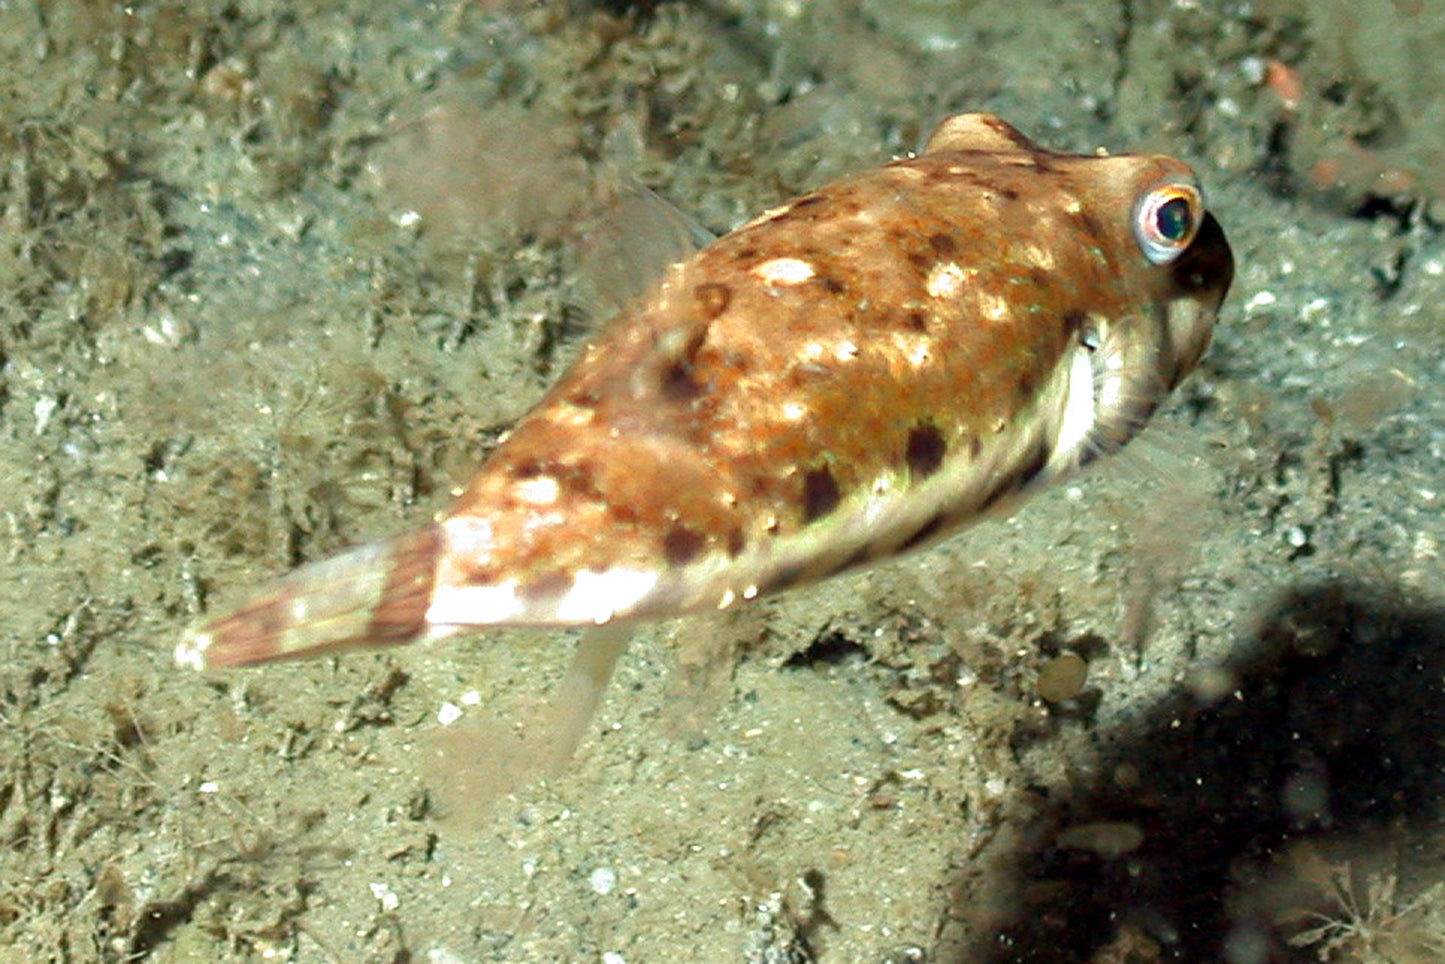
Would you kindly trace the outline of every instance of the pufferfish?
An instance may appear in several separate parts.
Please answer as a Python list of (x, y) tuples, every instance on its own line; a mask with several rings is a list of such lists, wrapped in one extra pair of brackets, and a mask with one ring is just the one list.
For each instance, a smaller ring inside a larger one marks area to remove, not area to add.
[(358, 647), (390, 646), (485, 626), (602, 626), (728, 607), (922, 547), (1073, 472), (1130, 441), (1203, 353), (1234, 271), (1230, 248), (1187, 165), (1158, 154), (1075, 155), (1044, 150), (997, 117), (971, 112), (944, 119), (921, 153), (836, 181), (767, 211), (680, 263), (603, 327), (568, 371), (497, 447), (443, 515), (414, 531), (307, 565), (269, 584), (240, 608), (187, 632), (175, 653), (179, 663), (198, 668), (234, 666)]

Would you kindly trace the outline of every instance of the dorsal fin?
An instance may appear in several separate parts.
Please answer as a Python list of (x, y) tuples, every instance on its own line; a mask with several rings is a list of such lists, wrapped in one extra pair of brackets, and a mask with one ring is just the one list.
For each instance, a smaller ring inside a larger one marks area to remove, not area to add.
[(1042, 148), (998, 117), (989, 113), (975, 112), (954, 115), (943, 120), (935, 129), (924, 150), (924, 154), (945, 151), (974, 151), (1039, 153)]

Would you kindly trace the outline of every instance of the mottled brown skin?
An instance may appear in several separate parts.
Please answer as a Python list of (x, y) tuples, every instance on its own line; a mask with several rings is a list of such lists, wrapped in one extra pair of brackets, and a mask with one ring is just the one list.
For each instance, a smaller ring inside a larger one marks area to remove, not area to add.
[[(1084, 311), (1119, 317), (1161, 299), (1157, 278), (1131, 267), (1140, 257), (1127, 224), (1129, 205), (1110, 203), (1111, 166), (1127, 165), (1136, 179), (1139, 158), (1067, 157), (1004, 134), (1006, 154), (983, 154), (966, 135), (957, 151), (946, 138), (923, 155), (849, 178), (797, 199), (717, 241), (673, 277), (667, 289), (606, 331), (515, 431), (456, 502), (453, 515), (486, 514), (498, 528), (497, 558), (476, 572), (482, 580), (522, 571), (539, 580), (556, 571), (656, 566), (666, 533), (691, 532), (681, 564), (709, 554), (733, 557), (757, 542), (784, 538), (822, 520), (842, 499), (890, 469), (909, 469), (911, 443), (924, 464), (975, 451), (1012, 422), (1031, 417), (1036, 391), (1073, 339)], [(943, 261), (978, 270), (969, 286), (1002, 303), (1003, 315), (984, 321), (975, 298), (934, 299), (924, 290), (928, 272)], [(536, 526), (536, 510), (510, 495), (515, 480), (541, 473), (559, 479), (569, 511), (554, 523)], [(749, 272), (779, 257), (807, 261), (816, 274), (800, 284), (763, 285)], [(1022, 244), (1047, 241), (1056, 263), (1048, 271), (1020, 254)], [(787, 418), (781, 406), (792, 399), (806, 407), (804, 418)], [(1161, 157), (1158, 175), (1183, 165)], [(821, 359), (803, 357), (809, 343), (821, 347)], [(907, 360), (918, 349), (929, 355), (921, 366)]]
[[(428, 628), (418, 600), (433, 562), (411, 546), (442, 554), (432, 598), (458, 587), (514, 583), (525, 608), (500, 620), (478, 612), (475, 623), (568, 623), (556, 611), (580, 572), (625, 569), (659, 574), (657, 588), (594, 619), (658, 616), (731, 603), (927, 542), (1095, 454), (1058, 452), (1070, 360), (1102, 324), (1119, 354), (1140, 370), (1137, 405), (1090, 435), (1100, 451), (1123, 443), (1195, 362), (1206, 338), (1172, 349), (1148, 341), (1167, 313), (1207, 327), (1228, 285), (1233, 266), (1221, 230), (1208, 218), (1190, 248), (1173, 264), (1155, 265), (1143, 258), (1132, 226), (1135, 196), (1148, 184), (1192, 177), (1181, 163), (1162, 156), (1070, 156), (1045, 151), (989, 115), (961, 115), (944, 122), (924, 153), (834, 183), (768, 212), (706, 248), (615, 319), (494, 453), (431, 535), (396, 544), (385, 564), (403, 572), (410, 602), (398, 606), (373, 584), (347, 604), (389, 613), (386, 620), (324, 616), (341, 629), (288, 635), (289, 607), (312, 587), (303, 570), (246, 609), (210, 627), (194, 650), (205, 664), (245, 662), (320, 648), (410, 638)], [(449, 546), (443, 529), (471, 518), (486, 526), (485, 548)]]

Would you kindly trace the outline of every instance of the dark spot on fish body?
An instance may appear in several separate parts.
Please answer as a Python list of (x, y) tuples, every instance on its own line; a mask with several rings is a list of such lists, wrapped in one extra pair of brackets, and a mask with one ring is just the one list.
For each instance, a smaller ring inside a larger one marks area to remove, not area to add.
[(844, 293), (847, 289), (845, 284), (835, 278), (828, 276), (820, 276), (815, 280), (828, 294), (837, 295)]
[(914, 309), (909, 311), (905, 315), (905, 319), (908, 327), (912, 330), (921, 333), (928, 331), (927, 316), (922, 310)]
[(695, 400), (704, 390), (694, 374), (698, 355), (707, 336), (707, 329), (704, 325), (692, 332), (687, 343), (674, 355), (663, 362), (658, 381), (658, 389), (663, 398), (676, 402), (684, 403)]
[(953, 257), (957, 252), (957, 245), (952, 236), (941, 232), (933, 234), (929, 237), (929, 243), (935, 254), (940, 257)]
[(741, 527), (734, 527), (728, 534), (726, 547), (729, 557), (736, 558), (741, 554), (746, 544), (745, 536)]
[(731, 300), (731, 290), (728, 285), (714, 282), (701, 283), (694, 289), (693, 296), (698, 311), (702, 318), (709, 321), (716, 320), (727, 308)]
[(829, 514), (836, 509), (840, 501), (841, 495), (837, 482), (830, 470), (824, 466), (804, 472), (803, 480), (803, 506), (802, 517), (804, 524), (809, 523)]
[(676, 567), (684, 566), (697, 558), (701, 553), (706, 544), (706, 538), (700, 533), (681, 524), (676, 524), (668, 530), (663, 540), (663, 554), (668, 563)]
[(947, 446), (942, 434), (936, 426), (929, 424), (924, 424), (915, 427), (909, 432), (905, 449), (905, 459), (912, 477), (916, 480), (928, 478), (938, 471), (945, 457)]
[(694, 400), (701, 394), (702, 388), (693, 377), (691, 364), (684, 361), (676, 361), (664, 367), (661, 375), (659, 388), (663, 397), (673, 402), (684, 403)]
[(609, 503), (606, 510), (608, 520), (611, 525), (618, 528), (630, 528), (636, 526), (641, 518), (635, 508), (629, 505)]
[(544, 474), (544, 466), (535, 459), (525, 459), (514, 464), (511, 468), (511, 473), (514, 479), (521, 480), (526, 480), (539, 477)]
[(544, 465), (545, 474), (552, 475), (561, 487), (588, 499), (600, 499), (602, 494), (597, 485), (597, 467), (590, 461), (584, 459), (572, 464), (560, 462)]

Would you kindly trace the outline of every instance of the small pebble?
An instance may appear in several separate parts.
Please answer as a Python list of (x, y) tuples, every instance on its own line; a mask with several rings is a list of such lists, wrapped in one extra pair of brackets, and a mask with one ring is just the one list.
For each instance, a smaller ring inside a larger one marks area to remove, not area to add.
[(605, 867), (600, 867), (593, 870), (589, 876), (589, 885), (594, 892), (600, 895), (610, 894), (615, 888), (617, 883), (615, 870)]
[(1040, 698), (1049, 703), (1059, 703), (1076, 698), (1084, 687), (1087, 677), (1087, 663), (1081, 656), (1072, 652), (1064, 652), (1050, 660), (1040, 671), (1037, 684), (1037, 691)]
[(1062, 830), (1055, 839), (1055, 843), (1062, 848), (1092, 852), (1106, 859), (1117, 859), (1137, 849), (1144, 841), (1144, 832), (1134, 823), (1106, 821), (1080, 825)]

